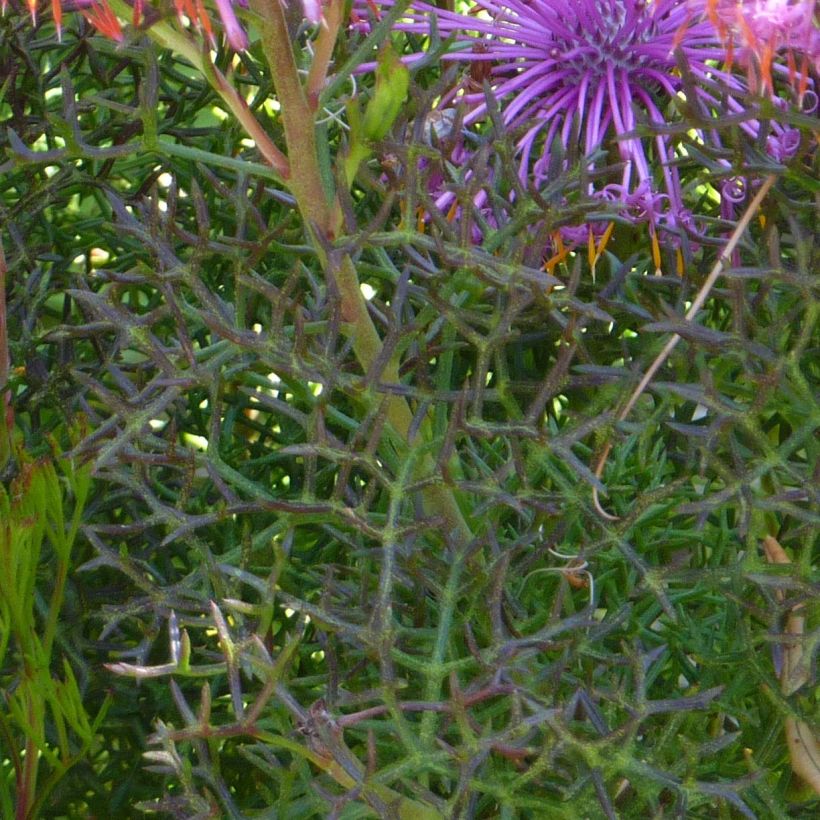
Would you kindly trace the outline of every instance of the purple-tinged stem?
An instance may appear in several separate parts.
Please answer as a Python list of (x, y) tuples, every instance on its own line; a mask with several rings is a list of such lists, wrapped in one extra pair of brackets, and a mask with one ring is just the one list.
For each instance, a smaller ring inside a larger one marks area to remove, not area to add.
[[(315, 104), (306, 93), (299, 75), (281, 0), (252, 0), (252, 9), (259, 17), (263, 50), (270, 67), (274, 84), (279, 101), (291, 172), (287, 184), (295, 198), (329, 282), (339, 296), (342, 319), (348, 327), (354, 352), (365, 374), (383, 359), (383, 343), (368, 311), (353, 260), (346, 253), (339, 258), (329, 258), (325, 248), (338, 234), (342, 226), (341, 210), (337, 197), (325, 190), (319, 166), (315, 126)], [(465, 546), (473, 537), (450, 488), (430, 487), (423, 491), (424, 504), (428, 511), (442, 518), (447, 532)], [(387, 419), (401, 438), (409, 443), (413, 420), (411, 408), (401, 396), (388, 396), (385, 401)], [(326, 62), (332, 52), (332, 43), (326, 40), (321, 47), (320, 63), (314, 76), (314, 84), (326, 71)], [(382, 378), (391, 383), (399, 383), (398, 361), (392, 358), (382, 368)], [(427, 429), (423, 423), (421, 434)]]
[(324, 9), (324, 19), (314, 44), (314, 54), (313, 59), (306, 83), (306, 92), (309, 105), (315, 110), (325, 81), (335, 45), (343, 18), (344, 0), (330, 0)]

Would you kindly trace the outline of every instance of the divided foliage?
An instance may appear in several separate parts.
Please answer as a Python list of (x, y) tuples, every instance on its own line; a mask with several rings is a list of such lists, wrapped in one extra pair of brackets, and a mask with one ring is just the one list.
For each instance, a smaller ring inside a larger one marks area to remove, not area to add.
[[(543, 238), (568, 216), (559, 204), (578, 177), (555, 175), (551, 197), (497, 195), (507, 227), (474, 246), (471, 220), (422, 219), (426, 173), (471, 174), (440, 164), (420, 125), (435, 93), (413, 92), (414, 119), (401, 120), (346, 203), (349, 233), (336, 244), (352, 253), (385, 345), (384, 359), (362, 373), (344, 336), (337, 296), (326, 287), (291, 201), (254, 160), (238, 129), (214, 115), (214, 95), (183, 64), (148, 47), (114, 47), (74, 20), (58, 45), (41, 30), (0, 18), (0, 231), (8, 265), (7, 298), (19, 470), (31, 470), (21, 452), (50, 459), (52, 435), (94, 476), (71, 561), (43, 552), (32, 584), (32, 629), (45, 629), (59, 560), (67, 569), (65, 598), (46, 668), (55, 687), (74, 685), (87, 715), (100, 715), (90, 739), (61, 732), (56, 710), (43, 713), (40, 747), (52, 772), (71, 757), (71, 776), (54, 782), (40, 811), (47, 817), (126, 817), (138, 809), (176, 817), (491, 817), (810, 816), (819, 806), (792, 778), (782, 728), (787, 715), (811, 723), (818, 704), (811, 684), (785, 697), (777, 677), (786, 613), (807, 602), (803, 650), (812, 674), (818, 639), (811, 571), (818, 521), (818, 348), (816, 160), (803, 155), (781, 178), (696, 327), (680, 320), (721, 247), (696, 248), (684, 274), (656, 275), (647, 239), (618, 226), (613, 243), (597, 261), (575, 252), (548, 274), (543, 270)], [(28, 685), (26, 648), (5, 605), (0, 605), (1, 789), (14, 796), (21, 739), (10, 729)], [(615, 412), (674, 330), (685, 338), (626, 422), (615, 425)], [(423, 512), (420, 497), (451, 489), (472, 537)], [(506, 180), (505, 133), (490, 132), (494, 153), (476, 151), (472, 178)], [(410, 444), (394, 434), (386, 414), (389, 395), (405, 396), (415, 415)], [(246, 54), (240, 75), (258, 94), (251, 106), (274, 133), (257, 64)], [(790, 566), (767, 565), (759, 543), (773, 534), (794, 557)], [(600, 484), (589, 466), (609, 439), (616, 444)], [(6, 512), (19, 485), (9, 469), (0, 502)], [(592, 506), (594, 485), (617, 521), (605, 521)], [(383, 377), (396, 364), (401, 382)]]

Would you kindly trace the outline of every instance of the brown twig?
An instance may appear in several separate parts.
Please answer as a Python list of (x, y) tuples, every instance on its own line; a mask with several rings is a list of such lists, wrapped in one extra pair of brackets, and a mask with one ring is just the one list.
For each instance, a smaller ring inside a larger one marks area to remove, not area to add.
[[(792, 770), (820, 795), (820, 745), (807, 723), (790, 716), (785, 719), (785, 733), (791, 761)], [(786, 644), (784, 651), (784, 661), (780, 676), (781, 689), (784, 695), (791, 695), (807, 682), (808, 677), (803, 662), (803, 649), (797, 641)], [(790, 564), (791, 562), (786, 552), (775, 538), (769, 535), (763, 539), (764, 552), (769, 563)], [(804, 636), (805, 618), (800, 612), (802, 605), (797, 605), (790, 610), (786, 624), (786, 634), (795, 638)], [(783, 601), (783, 593), (778, 591), (777, 596), (779, 600)]]
[[(759, 209), (765, 197), (776, 180), (776, 175), (769, 175), (765, 180), (745, 211), (687, 312), (684, 319), (688, 322), (692, 322), (704, 304), (750, 222)], [(625, 420), (658, 371), (666, 361), (681, 339), (680, 335), (675, 333), (669, 339), (660, 353), (648, 368), (641, 380), (617, 416), (617, 421), (621, 422)], [(601, 478), (613, 444), (608, 441), (599, 457), (594, 472), (596, 478)], [(619, 520), (619, 516), (614, 516), (603, 509), (599, 500), (597, 488), (593, 487), (593, 505), (600, 516), (609, 521)]]

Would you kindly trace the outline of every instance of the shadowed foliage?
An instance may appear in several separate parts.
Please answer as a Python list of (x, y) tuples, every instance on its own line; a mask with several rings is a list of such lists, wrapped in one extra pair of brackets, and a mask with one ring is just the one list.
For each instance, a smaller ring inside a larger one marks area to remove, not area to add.
[[(781, 727), (787, 716), (812, 723), (817, 639), (812, 568), (818, 520), (816, 159), (806, 150), (787, 168), (773, 165), (728, 124), (722, 137), (779, 181), (696, 324), (681, 319), (721, 248), (718, 240), (690, 248), (685, 272), (659, 275), (645, 236), (621, 223), (600, 255), (578, 249), (545, 269), (544, 241), (579, 213), (603, 221), (612, 216), (581, 196), (580, 171), (555, 171), (540, 192), (526, 191), (517, 179), (513, 136), (491, 123), (465, 166), (447, 163), (448, 134), (431, 140), (423, 124), (437, 92), (416, 90), (409, 108), (345, 202), (346, 231), (324, 250), (331, 262), (348, 252), (355, 263), (385, 352), (366, 373), (356, 364), (337, 294), (327, 285), (293, 204), (230, 121), (223, 121), (212, 92), (185, 64), (142, 44), (114, 47), (72, 20), (60, 45), (12, 17), (0, 19), (0, 228), (7, 265), (7, 307), (18, 456), (3, 481), (34, 459), (65, 457), (93, 472), (51, 658), (52, 678), (68, 665), (88, 715), (102, 714), (91, 742), (62, 737), (47, 715), (43, 782), (73, 754), (71, 775), (53, 783), (42, 816), (129, 816), (139, 810), (175, 817), (809, 817), (818, 804), (792, 777)], [(805, 685), (785, 695), (778, 681), (789, 611), (805, 604)], [(276, 134), (268, 87), (253, 53), (241, 56), (236, 77), (261, 121)], [(626, 421), (615, 424), (616, 412), (673, 331), (684, 339)], [(0, 607), (2, 709), (20, 692), (19, 646)], [(0, 730), (0, 787), (15, 794), (14, 732), (5, 711)], [(732, 230), (711, 200), (703, 168), (682, 167), (718, 234)], [(457, 191), (461, 213), (454, 221), (431, 206), (428, 179), (434, 173)], [(470, 531), (449, 528), (422, 498), (451, 492)], [(388, 397), (404, 396), (414, 416), (410, 437), (399, 436), (388, 418)], [(33, 611), (44, 624), (56, 578), (42, 560)], [(770, 534), (790, 551), (791, 565), (768, 565), (760, 544)], [(486, 186), (492, 218), (475, 206), (471, 180)], [(615, 444), (601, 480), (591, 465), (608, 440)], [(592, 504), (593, 485), (617, 521), (603, 519)], [(325, 126), (333, 150), (342, 139), (332, 120)]]

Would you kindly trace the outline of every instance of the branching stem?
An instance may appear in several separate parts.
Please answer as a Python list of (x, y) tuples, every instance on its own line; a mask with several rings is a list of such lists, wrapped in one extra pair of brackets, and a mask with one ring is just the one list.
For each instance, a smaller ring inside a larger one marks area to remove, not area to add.
[[(325, 190), (320, 170), (315, 134), (315, 107), (302, 85), (280, 0), (252, 0), (252, 7), (260, 19), (263, 50), (268, 61), (279, 100), (291, 169), (288, 185), (295, 198), (329, 282), (335, 289), (339, 299), (342, 319), (347, 326), (357, 360), (366, 374), (383, 356), (383, 343), (370, 316), (353, 261), (348, 253), (337, 257), (327, 253), (327, 245), (341, 230), (341, 211), (337, 198)], [(471, 541), (472, 533), (450, 488), (431, 487), (422, 491), (427, 511), (443, 518), (448, 535), (453, 535), (463, 547)], [(408, 444), (413, 421), (412, 411), (403, 397), (389, 396), (386, 401), (387, 419), (398, 435)], [(320, 62), (312, 81), (324, 76), (333, 43), (324, 38), (316, 58)], [(399, 383), (398, 361), (390, 359), (382, 370), (380, 378), (388, 383)], [(423, 468), (433, 467), (429, 456), (422, 460)], [(327, 32), (338, 31), (339, 26), (330, 21)], [(422, 425), (421, 434), (428, 427)]]
[[(195, 67), (208, 81), (220, 97), (228, 109), (255, 142), (258, 149), (267, 162), (284, 181), (290, 174), (288, 160), (284, 153), (276, 146), (264, 130), (245, 101), (222, 73), (213, 64), (207, 52), (199, 49), (194, 41), (186, 34), (177, 30), (171, 22), (159, 20), (148, 27), (147, 34), (162, 47), (170, 50), (183, 57)], [(125, 0), (110, 0), (111, 6), (120, 17), (127, 19), (131, 17), (132, 10)]]
[(341, 24), (345, 5), (344, 0), (331, 0), (324, 8), (324, 20), (314, 43), (314, 56), (309, 72), (306, 85), (306, 91), (309, 104), (315, 110), (318, 106), (319, 97), (326, 80), (334, 48)]

